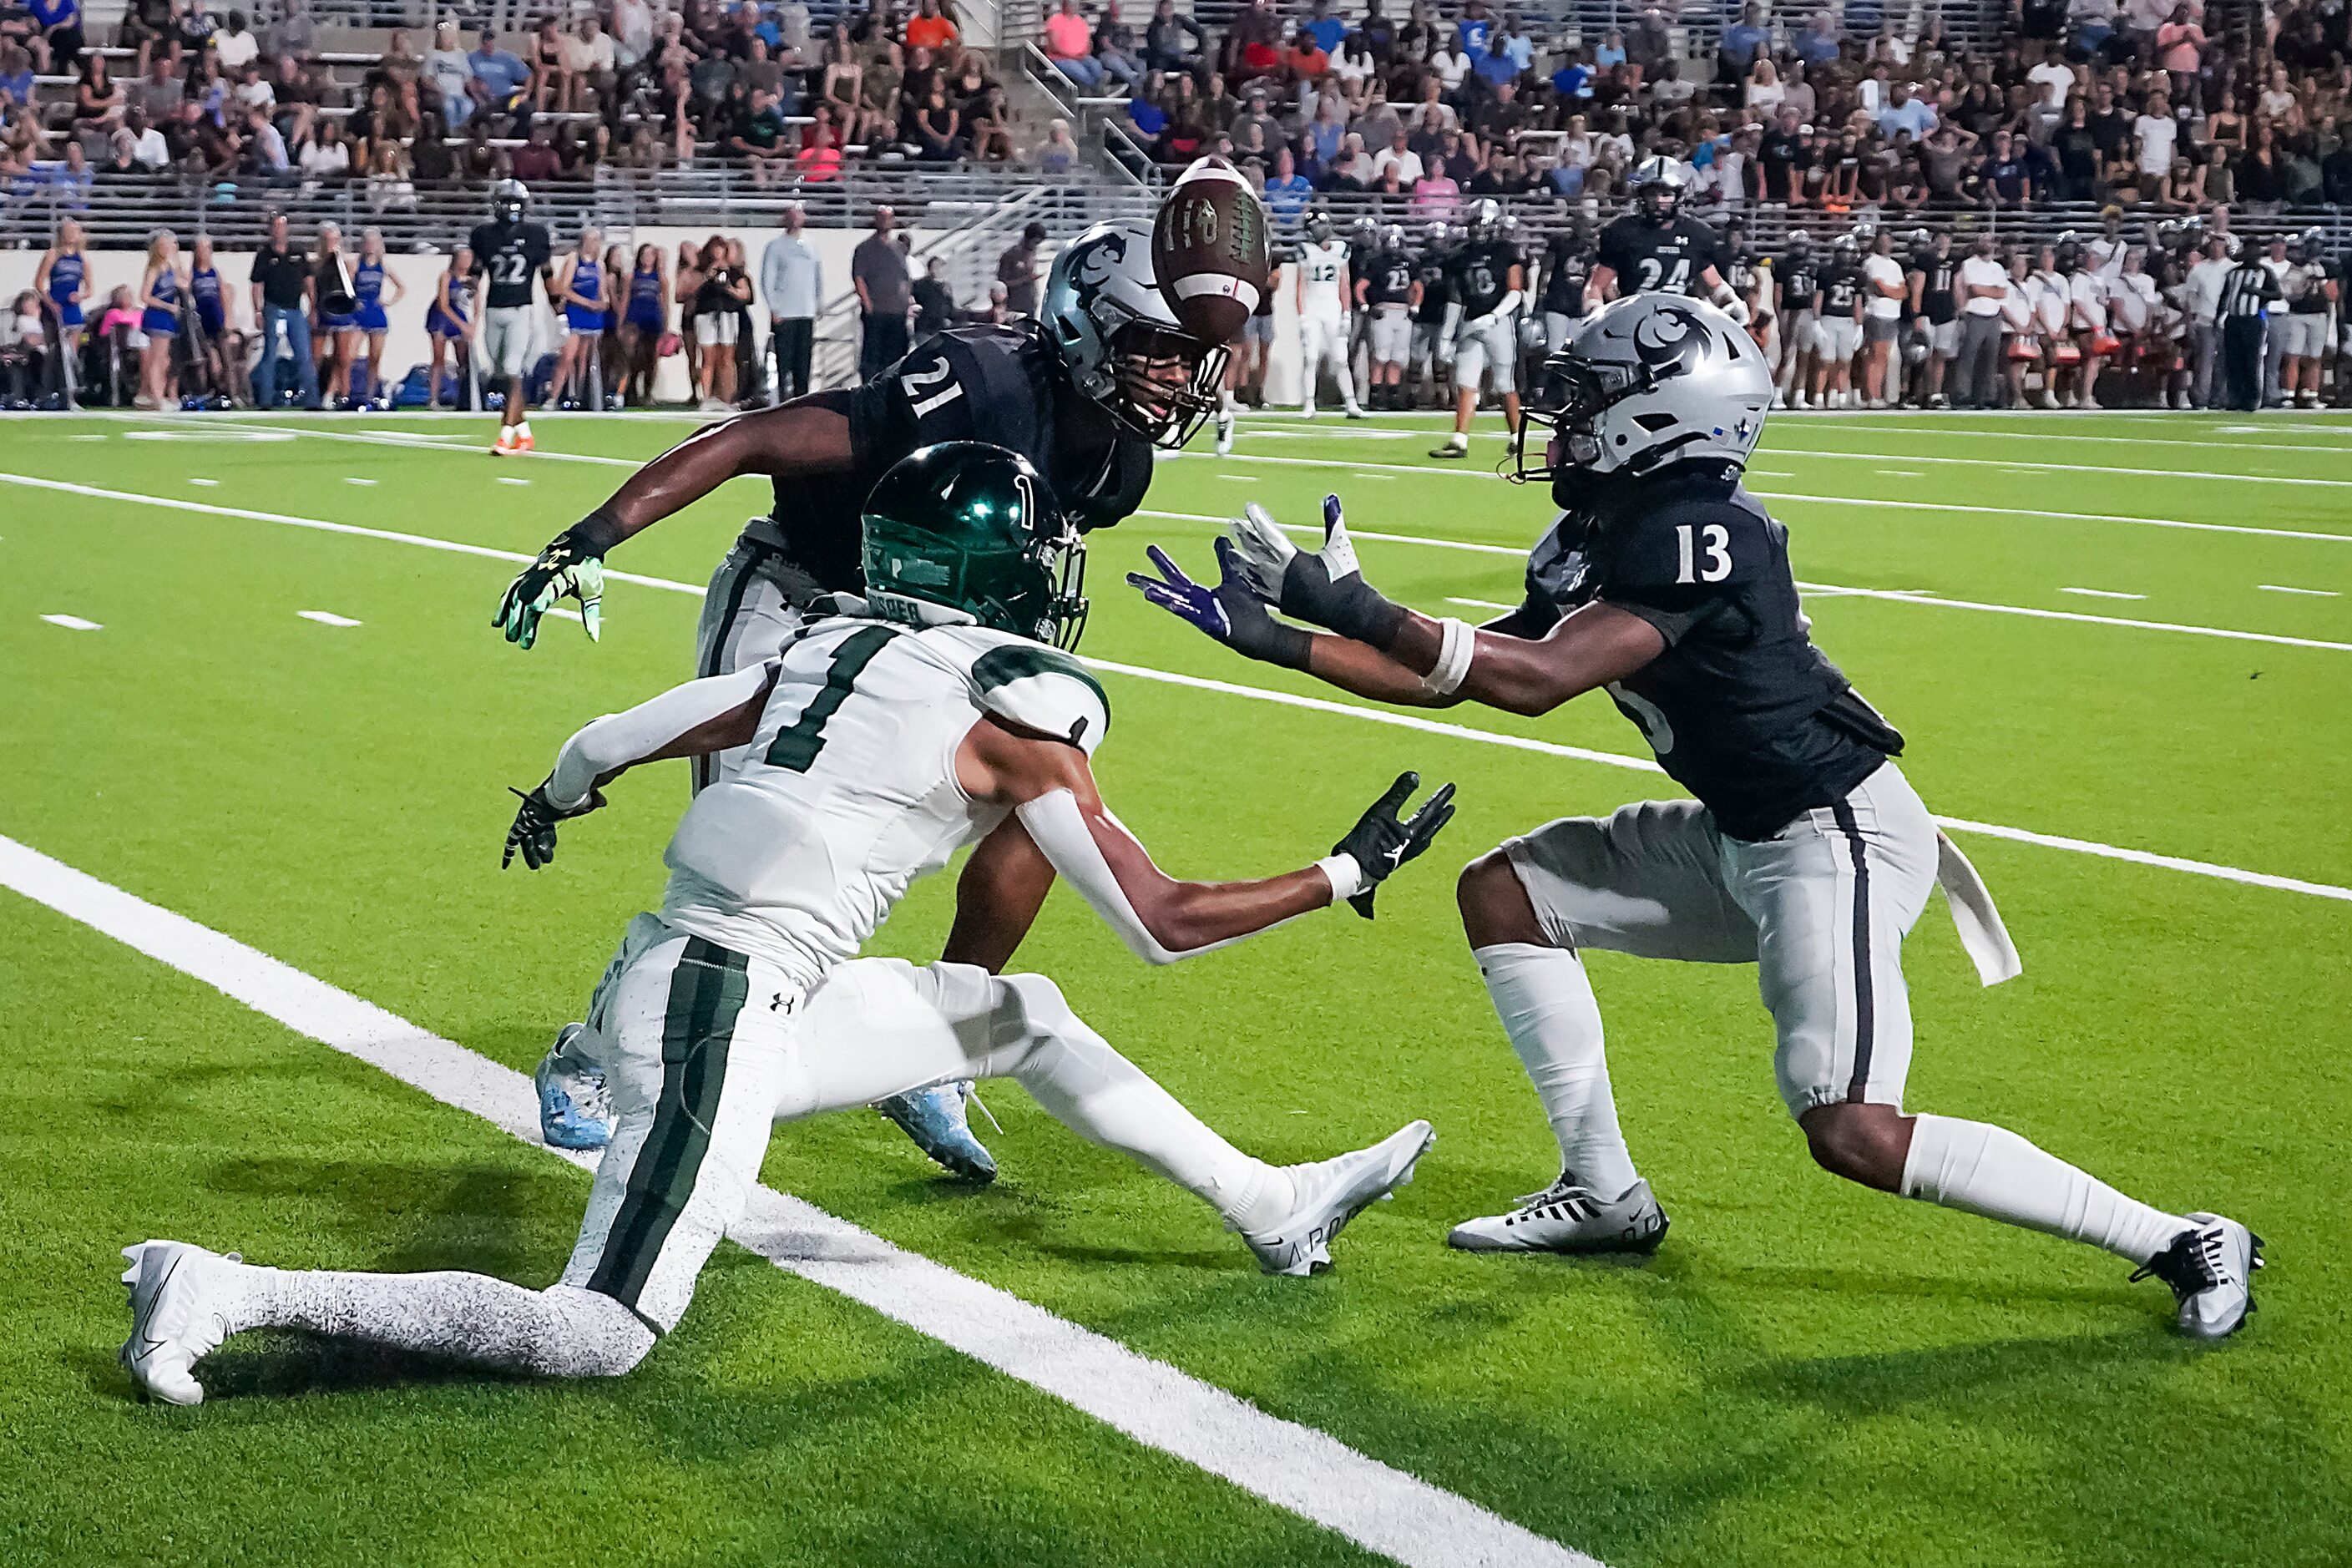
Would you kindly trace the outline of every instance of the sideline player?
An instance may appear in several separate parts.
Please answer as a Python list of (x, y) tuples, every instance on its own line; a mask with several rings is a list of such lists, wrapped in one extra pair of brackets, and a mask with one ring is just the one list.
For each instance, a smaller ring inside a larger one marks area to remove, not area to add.
[(1814, 352), (1812, 403), (1818, 408), (1843, 408), (1849, 403), (1853, 363), (1862, 344), (1864, 276), (1859, 262), (1859, 247), (1853, 234), (1843, 233), (1832, 240), (1831, 260), (1819, 270), (1813, 300)]
[(1370, 369), (1369, 399), (1374, 408), (1404, 411), (1409, 405), (1403, 384), (1407, 362), (1411, 355), (1413, 311), (1420, 300), (1421, 287), (1402, 226), (1391, 225), (1381, 233), (1379, 249), (1365, 260), (1356, 275), (1357, 303), (1368, 323), (1367, 337)]
[(1747, 307), (1719, 272), (1717, 235), (1708, 226), (1681, 214), (1682, 200), (1691, 179), (1686, 166), (1676, 159), (1659, 153), (1643, 160), (1631, 178), (1633, 208), (1601, 231), (1598, 257), (1588, 284), (1588, 306), (1596, 307), (1622, 295), (1658, 291), (1706, 298), (1744, 321)]
[(856, 956), (910, 884), (1016, 813), (1063, 874), (1129, 946), (1153, 963), (1191, 957), (1349, 899), (1364, 913), (1381, 880), (1423, 850), (1452, 812), (1445, 789), (1401, 823), (1412, 776), (1400, 780), (1323, 860), (1271, 879), (1215, 883), (1173, 881), (1100, 799), (1088, 761), (1107, 733), (1109, 708), (1086, 668), (1050, 644), (1076, 642), (1086, 605), (1075, 593), (1085, 548), (1033, 468), (1003, 448), (956, 442), (908, 457), (873, 489), (864, 534), (869, 614), (820, 619), (776, 658), (735, 674), (694, 681), (575, 733), (520, 812), (507, 846), (535, 868), (552, 856), (558, 824), (604, 805), (601, 786), (639, 762), (748, 742), (751, 758), (693, 800), (665, 855), (671, 874), (661, 910), (632, 920), (589, 1009), (593, 1047), (609, 1065), (618, 1119), (562, 1281), (541, 1291), (470, 1272), (380, 1274), (267, 1269), (166, 1240), (125, 1248), (134, 1325), (121, 1357), (141, 1390), (176, 1405), (202, 1401), (194, 1365), (233, 1332), (285, 1326), (544, 1376), (613, 1376), (629, 1371), (682, 1317), (709, 1252), (748, 1206), (773, 1124), (962, 1077), (1013, 1078), (1080, 1137), (1126, 1153), (1213, 1206), (1272, 1274), (1304, 1275), (1329, 1267), (1329, 1243), (1358, 1211), (1407, 1180), (1433, 1135), (1419, 1120), (1370, 1148), (1316, 1163), (1274, 1167), (1229, 1145), (1081, 1021), (1049, 978)]
[(1921, 363), (1919, 382), (1910, 401), (1917, 405), (1937, 410), (1951, 406), (1945, 388), (1948, 374), (1959, 351), (1958, 272), (1962, 258), (1954, 255), (1949, 228), (1930, 232), (1921, 227), (1909, 234), (1910, 259), (1907, 276), (1915, 329), (1925, 335), (1927, 353)]
[(1543, 275), (1538, 304), (1546, 355), (1557, 352), (1586, 312), (1587, 288), (1593, 261), (1591, 222), (1580, 215), (1572, 217), (1549, 242), (1542, 267)]
[(1526, 269), (1521, 249), (1506, 227), (1499, 202), (1486, 197), (1474, 208), (1468, 240), (1453, 260), (1452, 299), (1447, 305), (1444, 335), (1454, 345), (1454, 429), (1445, 443), (1429, 452), (1432, 458), (1459, 459), (1468, 456), (1468, 431), (1483, 391), (1490, 388), (1503, 395), (1507, 426), (1514, 440), (1521, 421), (1517, 367), (1518, 326), (1526, 300)]
[(476, 366), (503, 382), (504, 400), (500, 428), (492, 449), (494, 455), (511, 456), (534, 450), (523, 388), (535, 342), (538, 312), (534, 287), (542, 288), (551, 304), (554, 300), (551, 238), (544, 225), (526, 221), (530, 195), (521, 182), (504, 178), (491, 187), (493, 221), (474, 227), (468, 240), (475, 276), (488, 282), (476, 313), (478, 340), (472, 357)]
[(1419, 299), (1412, 314), (1412, 371), (1415, 402), (1442, 406), (1444, 392), (1451, 374), (1451, 347), (1446, 339), (1446, 324), (1454, 300), (1453, 255), (1457, 244), (1447, 225), (1434, 221), (1427, 226), (1423, 248), (1416, 261), (1416, 275), (1420, 287)]
[(1818, 319), (1815, 308), (1821, 271), (1809, 230), (1799, 227), (1790, 233), (1782, 258), (1771, 269), (1779, 297), (1778, 321), (1780, 358), (1775, 369), (1777, 387), (1776, 406), (1810, 407), (1809, 395), (1817, 361), (1815, 333)]
[[(1987, 984), (2019, 973), (2017, 956), (1982, 885), (1893, 762), (1904, 741), (1811, 643), (1781, 528), (1739, 484), (1774, 392), (1762, 354), (1725, 312), (1651, 294), (1608, 306), (1548, 366), (1534, 419), (1550, 428), (1548, 453), (1522, 475), (1549, 481), (1561, 515), (1530, 556), (1522, 607), (1481, 628), (1428, 618), (1382, 598), (1360, 575), (1334, 498), (1326, 501), (1326, 548), (1302, 553), (1261, 510), (1218, 544), (1223, 580), (1213, 591), (1171, 573), (1146, 595), (1249, 657), (1289, 667), (1376, 701), (1433, 707), (1466, 701), (1531, 716), (1601, 689), (1645, 735), (1664, 772), (1697, 798), (1629, 805), (1607, 817), (1555, 820), (1471, 862), (1458, 886), (1465, 929), (1500, 1018), (1543, 1103), (1562, 1152), (1560, 1177), (1508, 1213), (1460, 1225), (1448, 1240), (1469, 1250), (1649, 1253), (1668, 1222), (1627, 1152), (1610, 1090), (1601, 1016), (1578, 950), (1588, 947), (1694, 962), (1754, 963), (1780, 1038), (1776, 1067), (1781, 1097), (1822, 1168), (1858, 1184), (2105, 1247), (2174, 1289), (2181, 1331), (2209, 1340), (2234, 1332), (2249, 1313), (2261, 1243), (2241, 1224), (2210, 1214), (2170, 1215), (2133, 1200), (2003, 1128), (1902, 1109), (1913, 1031), (1899, 947), (1937, 885), (1944, 887), (1966, 947)], [(1273, 619), (1266, 605), (1337, 634), (1324, 635)]]
[[(887, 372), (860, 387), (825, 390), (710, 424), (632, 475), (604, 504), (548, 544), (509, 587), (493, 619), (511, 642), (531, 647), (544, 611), (562, 596), (576, 597), (592, 637), (600, 626), (603, 559), (621, 542), (741, 476), (772, 480), (772, 513), (753, 519), (711, 577), (698, 629), (696, 673), (717, 677), (761, 663), (795, 634), (819, 594), (861, 592), (859, 512), (867, 492), (895, 462), (918, 447), (946, 440), (982, 439), (1017, 451), (1039, 468), (1082, 530), (1115, 524), (1139, 507), (1153, 473), (1153, 446), (1179, 447), (1213, 409), (1226, 351), (1184, 333), (1153, 280), (1149, 223), (1120, 221), (1090, 227), (1055, 257), (1036, 321), (951, 328), (929, 339)], [(944, 959), (996, 970), (1012, 958), (1052, 883), (1051, 868), (1012, 821), (976, 852)], [(967, 1180), (992, 1180), (995, 1163), (969, 1129), (965, 1092), (955, 1087), (898, 1098), (878, 1107), (933, 1159)], [(597, 1148), (608, 1133), (593, 1070), (575, 1070), (563, 1052), (568, 1028), (541, 1068), (543, 1131), (562, 1147)], [(695, 762), (695, 788), (726, 774), (741, 753), (719, 753)]]
[(1316, 416), (1316, 395), (1320, 376), (1328, 369), (1339, 389), (1348, 419), (1366, 417), (1356, 395), (1351, 361), (1349, 301), (1353, 296), (1349, 244), (1336, 236), (1330, 217), (1319, 209), (1308, 215), (1296, 269), (1294, 301), (1299, 325), (1301, 350), (1301, 413), (1308, 420)]

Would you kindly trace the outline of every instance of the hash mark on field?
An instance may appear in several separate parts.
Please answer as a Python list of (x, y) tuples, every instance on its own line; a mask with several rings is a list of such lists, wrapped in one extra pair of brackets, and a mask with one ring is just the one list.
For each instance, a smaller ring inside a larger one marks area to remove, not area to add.
[(355, 627), (361, 626), (362, 622), (322, 610), (301, 610), (297, 613), (302, 618), (322, 625), (337, 627)]
[(102, 629), (101, 624), (79, 616), (68, 614), (44, 614), (39, 618), (47, 623), (68, 629), (81, 631), (92, 631)]
[(1255, 477), (1227, 474), (1221, 474), (1216, 477), (1225, 482), (1248, 483), (1259, 482)]
[(2147, 598), (2146, 595), (2075, 586), (2061, 587), (2060, 592), (2074, 595), (2105, 599), (2139, 601)]
[(499, 476), (497, 481), (501, 484), (512, 486), (528, 486), (532, 482), (527, 479), (512, 476)]
[[(1262, 1500), (1412, 1568), (1464, 1568), (1496, 1563), (1602, 1568), (1595, 1560), (1411, 1474), (1391, 1468), (1318, 1430), (1269, 1415), (1245, 1400), (1004, 1291), (898, 1247), (793, 1195), (758, 1185), (729, 1237), (773, 1265), (856, 1302), (1100, 1421), (1140, 1445), (1168, 1454)], [(0, 836), (0, 884), (282, 1025), (542, 1149), (530, 1079), (249, 946)], [(599, 1157), (548, 1151), (587, 1172)]]
[(191, 478), (188, 482), (191, 486), (202, 488), (218, 488), (220, 481), (216, 479), (206, 478)]
[(373, 479), (352, 476), (346, 478), (345, 482), (350, 485), (360, 487), (374, 487), (380, 482)]
[(2265, 584), (2257, 585), (2261, 590), (2291, 595), (2330, 597), (2340, 596), (2336, 591), (2318, 590), (2293, 586)]
[(1882, 468), (1878, 471), (1884, 476), (1909, 478), (1921, 478), (1926, 476), (1916, 470), (1895, 468)]

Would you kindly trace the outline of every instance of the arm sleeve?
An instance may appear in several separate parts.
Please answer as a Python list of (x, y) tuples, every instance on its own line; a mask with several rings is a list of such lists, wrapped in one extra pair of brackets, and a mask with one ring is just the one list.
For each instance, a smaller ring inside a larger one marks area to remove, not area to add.
[(1152, 932), (1132, 903), (1087, 825), (1072, 792), (1059, 788), (1017, 807), (1020, 822), (1055, 869), (1132, 952), (1149, 963), (1160, 966), (1232, 945), (1244, 938), (1238, 936), (1191, 949), (1171, 950)]
[(566, 810), (587, 799), (598, 778), (645, 759), (700, 725), (764, 694), (775, 678), (777, 661), (770, 660), (734, 673), (687, 682), (623, 713), (604, 716), (578, 731), (562, 747), (545, 791), (551, 803)]

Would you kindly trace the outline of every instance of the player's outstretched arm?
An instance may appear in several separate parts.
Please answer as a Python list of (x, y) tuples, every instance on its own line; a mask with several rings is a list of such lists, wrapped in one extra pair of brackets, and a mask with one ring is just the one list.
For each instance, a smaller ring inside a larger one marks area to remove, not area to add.
[(1163, 964), (1223, 946), (1345, 898), (1370, 919), (1374, 891), (1384, 879), (1423, 852), (1453, 815), (1452, 784), (1437, 789), (1409, 819), (1399, 815), (1419, 784), (1417, 774), (1402, 774), (1322, 861), (1283, 875), (1256, 880), (1210, 883), (1169, 878), (1101, 800), (1084, 751), (1070, 742), (1031, 734), (990, 716), (976, 723), (958, 752), (958, 778), (975, 797), (1014, 807), (1021, 826), (1052, 866), (1139, 957)]
[[(1456, 620), (1436, 620), (1389, 601), (1363, 580), (1336, 495), (1324, 500), (1325, 545), (1318, 552), (1300, 551), (1264, 509), (1255, 505), (1215, 546), (1222, 577), (1215, 588), (1193, 583), (1156, 546), (1149, 552), (1161, 577), (1129, 576), (1148, 598), (1250, 658), (1298, 668), (1360, 696), (1404, 705), (1445, 706), (1466, 700), (1521, 714), (1538, 714), (1640, 669), (1664, 649), (1664, 637), (1643, 618), (1609, 605), (1586, 605), (1534, 637), (1513, 635), (1509, 616), (1483, 631)], [(1275, 619), (1267, 605), (1334, 634), (1323, 636)]]
[(614, 547), (738, 477), (785, 478), (845, 470), (853, 462), (849, 418), (836, 400), (814, 397), (749, 413), (705, 426), (633, 474), (603, 505), (551, 542), (507, 588), (492, 621), (510, 641), (530, 648), (545, 611), (564, 597), (577, 597), (591, 638), (600, 635), (602, 561)]
[(557, 825), (603, 806), (602, 788), (632, 767), (653, 761), (703, 754), (750, 743), (777, 670), (772, 661), (731, 674), (687, 682), (622, 713), (604, 716), (578, 731), (562, 744), (549, 777), (530, 792), (513, 791), (523, 801), (507, 837), (501, 865), (509, 867), (519, 851), (530, 869), (537, 870), (553, 858)]

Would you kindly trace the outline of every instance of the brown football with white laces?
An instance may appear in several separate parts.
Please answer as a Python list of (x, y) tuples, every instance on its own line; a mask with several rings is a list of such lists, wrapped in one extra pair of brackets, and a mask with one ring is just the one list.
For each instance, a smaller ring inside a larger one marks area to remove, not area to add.
[(1271, 273), (1266, 212), (1246, 179), (1224, 159), (1208, 155), (1195, 162), (1170, 190), (1153, 225), (1152, 260), (1158, 286), (1179, 321), (1194, 336), (1221, 346), (1237, 338), (1268, 287)]

